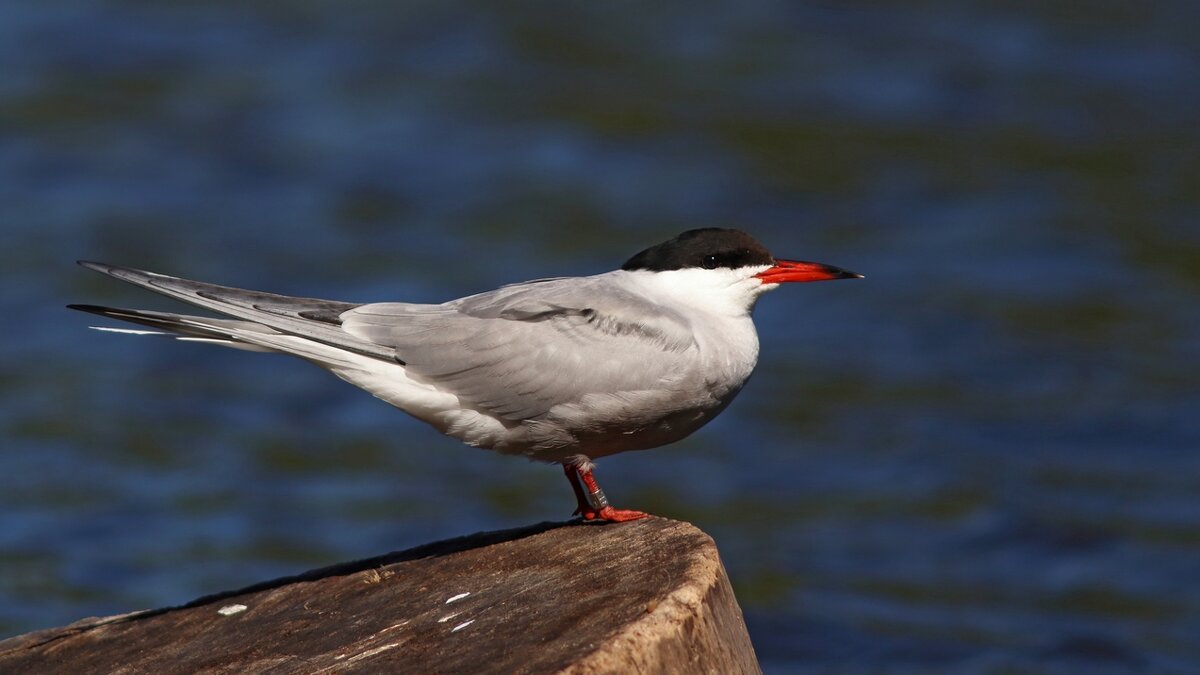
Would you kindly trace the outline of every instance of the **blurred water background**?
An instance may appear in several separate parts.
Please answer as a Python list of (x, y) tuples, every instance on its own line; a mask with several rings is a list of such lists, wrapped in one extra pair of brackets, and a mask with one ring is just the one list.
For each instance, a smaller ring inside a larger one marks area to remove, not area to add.
[(6, 323), (0, 342), (0, 635), (181, 601), (280, 575), (481, 530), (567, 518), (574, 502), (559, 470), (467, 448), (298, 360), (87, 331), (91, 318), (62, 309), (68, 301), (176, 309), (178, 305), (73, 266), (74, 258), (98, 259), (231, 285), (334, 299), (439, 301), (527, 278), (607, 271), (642, 248), (694, 226), (735, 225), (752, 232), (781, 257), (819, 260), (866, 273), (867, 280), (785, 288), (762, 299), (756, 314), (762, 345), (759, 373), (724, 416), (681, 444), (603, 460), (598, 475), (616, 503), (694, 522), (717, 539), (766, 672), (1200, 672), (1200, 221), (1200, 5), (1190, 2), (629, 3), (130, 2), (0, 2), (0, 298)]

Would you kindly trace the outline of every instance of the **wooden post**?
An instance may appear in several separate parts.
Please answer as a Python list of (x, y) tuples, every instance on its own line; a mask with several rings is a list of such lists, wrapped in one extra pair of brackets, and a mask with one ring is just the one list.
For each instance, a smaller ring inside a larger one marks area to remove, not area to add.
[(741, 613), (712, 539), (689, 524), (657, 518), (621, 524), (548, 523), (512, 530), (477, 534), (352, 563), (347, 563), (200, 599), (183, 606), (80, 621), (69, 626), (22, 635), (0, 642), (0, 672), (141, 672), (332, 673), (348, 671), (414, 673), (760, 673)]

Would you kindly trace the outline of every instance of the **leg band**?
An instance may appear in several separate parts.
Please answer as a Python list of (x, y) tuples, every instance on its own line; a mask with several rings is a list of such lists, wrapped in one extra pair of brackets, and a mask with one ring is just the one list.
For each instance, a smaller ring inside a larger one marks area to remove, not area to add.
[(588, 504), (597, 511), (609, 506), (609, 503), (605, 494), (598, 486), (593, 490), (589, 489), (586, 494)]

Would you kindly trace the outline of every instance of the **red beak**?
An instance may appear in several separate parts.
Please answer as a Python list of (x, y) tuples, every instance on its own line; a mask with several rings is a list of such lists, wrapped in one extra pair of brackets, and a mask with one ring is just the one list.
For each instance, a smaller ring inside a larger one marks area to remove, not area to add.
[(774, 284), (790, 282), (808, 282), (839, 279), (858, 278), (863, 278), (863, 275), (839, 268), (819, 263), (782, 260), (777, 259), (773, 266), (755, 275), (765, 284)]

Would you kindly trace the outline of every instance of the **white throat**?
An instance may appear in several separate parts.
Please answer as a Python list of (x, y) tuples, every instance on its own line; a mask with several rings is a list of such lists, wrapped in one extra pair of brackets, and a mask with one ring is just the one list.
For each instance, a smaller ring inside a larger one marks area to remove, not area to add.
[(627, 279), (655, 299), (717, 315), (736, 317), (748, 317), (759, 296), (768, 291), (776, 288), (779, 284), (764, 284), (753, 275), (770, 268), (769, 264), (735, 269), (725, 268), (710, 269), (694, 268), (654, 272), (644, 270), (618, 271), (613, 274), (627, 275)]

